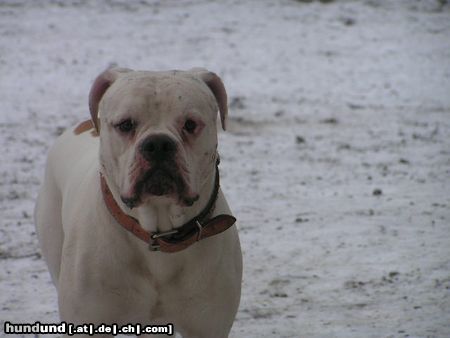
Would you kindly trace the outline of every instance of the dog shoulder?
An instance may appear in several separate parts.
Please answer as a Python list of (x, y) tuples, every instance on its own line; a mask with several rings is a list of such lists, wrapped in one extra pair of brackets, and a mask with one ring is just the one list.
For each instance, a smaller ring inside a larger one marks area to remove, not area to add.
[(98, 161), (98, 154), (99, 138), (90, 133), (95, 129), (89, 127), (88, 123), (83, 123), (76, 126), (71, 127), (65, 130), (55, 141), (48, 152), (47, 167), (49, 174), (54, 175), (57, 181), (65, 182), (72, 173), (85, 172), (87, 167), (94, 162)]

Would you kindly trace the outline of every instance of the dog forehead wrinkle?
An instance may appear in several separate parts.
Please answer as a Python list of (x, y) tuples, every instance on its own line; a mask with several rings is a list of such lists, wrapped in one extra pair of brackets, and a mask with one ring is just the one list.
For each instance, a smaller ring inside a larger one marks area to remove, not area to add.
[(105, 95), (103, 102), (103, 110), (108, 113), (113, 112), (122, 113), (129, 110), (129, 109), (133, 109), (145, 107), (146, 103), (146, 97), (139, 89), (134, 86), (130, 86), (126, 85), (118, 86), (118, 85), (110, 89)]
[(167, 86), (164, 93), (162, 93), (163, 97), (167, 99), (166, 102), (176, 109), (180, 111), (185, 111), (194, 110), (199, 112), (213, 112), (214, 117), (218, 109), (214, 97), (208, 92), (201, 87), (197, 86), (193, 86), (179, 85), (175, 83)]
[(145, 96), (151, 100), (158, 100), (170, 101), (174, 100), (181, 101), (189, 101), (193, 99), (203, 101), (204, 105), (207, 101), (210, 109), (216, 109), (215, 104), (215, 98), (207, 86), (200, 80), (194, 77), (182, 75), (176, 72), (133, 72), (118, 79), (112, 86), (111, 95), (115, 92), (124, 92), (119, 96), (123, 97), (123, 94), (130, 94), (135, 97), (138, 96)]

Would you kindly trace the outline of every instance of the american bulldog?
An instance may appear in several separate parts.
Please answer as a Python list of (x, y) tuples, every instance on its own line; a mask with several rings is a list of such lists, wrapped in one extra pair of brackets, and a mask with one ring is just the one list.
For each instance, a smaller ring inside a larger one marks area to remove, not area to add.
[(36, 204), (35, 217), (39, 241), (53, 281), (57, 289), (60, 316), (62, 321), (78, 325), (83, 323), (124, 325), (129, 323), (156, 324), (172, 323), (176, 331), (186, 338), (227, 338), (239, 305), (242, 274), (242, 256), (235, 222), (220, 186), (218, 163), (216, 119), (219, 111), (222, 128), (226, 128), (227, 98), (223, 83), (217, 75), (204, 69), (157, 72), (112, 68), (100, 74), (94, 82), (89, 97), (91, 120), (69, 129), (58, 138), (49, 153), (44, 181)]

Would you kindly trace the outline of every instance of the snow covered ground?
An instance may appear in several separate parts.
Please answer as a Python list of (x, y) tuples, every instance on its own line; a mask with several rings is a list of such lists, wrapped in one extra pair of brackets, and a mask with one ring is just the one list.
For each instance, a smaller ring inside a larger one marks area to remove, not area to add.
[(27, 1), (1, 0), (0, 5), (0, 143), (3, 147), (0, 168), (0, 324), (7, 320), (14, 322), (58, 321), (56, 294), (40, 254), (32, 218), (35, 197), (42, 177), (47, 150), (61, 130), (88, 117), (87, 94), (94, 77), (111, 63), (137, 69), (185, 69), (200, 65), (221, 74), (228, 90), (230, 102), (229, 132), (220, 134), (222, 186), (239, 221), (245, 268), (241, 305), (231, 337), (450, 337), (450, 5), (438, 0), (272, 1), (186, 1), (67, 1), (59, 0)]

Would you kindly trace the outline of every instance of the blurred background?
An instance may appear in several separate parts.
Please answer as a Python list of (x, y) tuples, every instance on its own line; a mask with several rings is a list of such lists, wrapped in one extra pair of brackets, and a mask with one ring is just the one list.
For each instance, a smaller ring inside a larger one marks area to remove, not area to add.
[(2, 152), (0, 163), (0, 322), (58, 322), (56, 294), (39, 251), (33, 220), (34, 203), (43, 174), (47, 151), (61, 131), (89, 117), (87, 98), (93, 79), (111, 64), (145, 71), (205, 67), (221, 76), (229, 93), (229, 130), (220, 134), (222, 187), (238, 220), (244, 259), (244, 276), (241, 305), (230, 337), (450, 337), (450, 5), (444, 0), (314, 0), (126, 1), (0, 0), (0, 141)]

